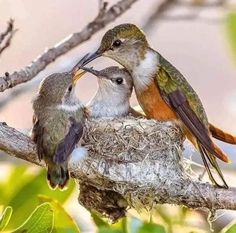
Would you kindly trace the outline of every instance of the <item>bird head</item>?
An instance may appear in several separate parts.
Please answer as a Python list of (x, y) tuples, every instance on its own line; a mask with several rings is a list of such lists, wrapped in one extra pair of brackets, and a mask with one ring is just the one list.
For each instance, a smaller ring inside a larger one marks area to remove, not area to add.
[(99, 71), (92, 68), (82, 67), (81, 69), (91, 73), (97, 77), (100, 91), (107, 93), (108, 97), (110, 95), (118, 94), (121, 98), (122, 96), (126, 97), (130, 97), (132, 92), (133, 86), (133, 82), (132, 78), (126, 69), (118, 67), (119, 66), (113, 66), (109, 67)]
[(34, 101), (34, 107), (39, 107), (43, 105), (43, 107), (48, 106), (55, 106), (59, 104), (73, 104), (75, 103), (77, 98), (76, 99), (75, 92), (74, 92), (76, 81), (87, 71), (82, 71), (76, 73), (76, 75), (72, 72), (59, 73), (55, 73), (45, 78), (41, 83), (39, 89), (38, 94), (35, 100)]
[(149, 46), (145, 35), (136, 25), (132, 24), (121, 24), (107, 31), (103, 37), (100, 46), (96, 52), (90, 56), (84, 61), (84, 65), (97, 58), (97, 57), (104, 56), (108, 57), (116, 61), (129, 70), (131, 70), (134, 66), (139, 64), (140, 59), (144, 58), (146, 50)]

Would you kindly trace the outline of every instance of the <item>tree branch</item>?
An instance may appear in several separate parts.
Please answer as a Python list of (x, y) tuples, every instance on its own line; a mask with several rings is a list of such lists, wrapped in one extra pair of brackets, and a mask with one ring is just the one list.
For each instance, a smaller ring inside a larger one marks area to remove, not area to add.
[(9, 47), (11, 43), (11, 41), (14, 35), (17, 30), (18, 29), (14, 29), (14, 20), (12, 19), (10, 19), (8, 23), (8, 25), (6, 29), (3, 33), (0, 33), (0, 56), (3, 52), (3, 51)]
[(175, 6), (176, 2), (176, 0), (163, 0), (157, 7), (155, 11), (147, 20), (143, 26), (143, 30), (146, 32), (152, 29), (153, 26), (155, 22), (156, 22), (160, 19), (161, 19), (163, 15)]
[(38, 165), (42, 165), (44, 163), (40, 163), (37, 157), (36, 146), (28, 136), (22, 133), (11, 127), (8, 127), (6, 123), (0, 123), (0, 150), (4, 151), (10, 155)]
[[(228, 2), (227, 0), (205, 1), (191, 1), (169, 0), (163, 0), (157, 7), (153, 14), (148, 18), (143, 27), (144, 32), (145, 31), (149, 31), (153, 28), (154, 24), (160, 20), (165, 21), (171, 21), (192, 20), (200, 20), (209, 23), (217, 23), (221, 21), (223, 19), (219, 18), (210, 18), (204, 17), (200, 15), (201, 10), (208, 8), (221, 7), (223, 7), (222, 8), (227, 6)], [(170, 15), (167, 13), (170, 13), (172, 9), (176, 8), (178, 7), (188, 7), (191, 11), (187, 14), (177, 15)], [(190, 12), (193, 10), (194, 10), (194, 12)]]
[[(128, 205), (138, 210), (141, 208), (150, 209), (156, 205), (165, 203), (172, 204), (184, 205), (190, 208), (206, 208), (212, 211), (219, 209), (227, 209), (236, 210), (236, 188), (225, 189), (217, 188), (208, 183), (201, 183), (185, 168), (182, 156), (182, 148), (183, 138), (180, 130), (170, 123), (162, 123), (152, 120), (140, 119), (130, 117), (112, 120), (104, 119), (87, 121), (83, 145), (88, 149), (89, 155), (83, 160), (78, 162), (75, 158), (72, 157), (69, 164), (70, 171), (73, 177), (79, 181), (81, 187), (79, 200), (83, 205), (89, 209), (94, 209), (105, 214), (114, 221), (125, 215)], [(38, 165), (44, 166), (44, 164), (39, 162), (37, 157), (35, 145), (30, 138), (1, 122), (0, 127), (0, 149), (11, 155), (16, 157)]]
[(118, 17), (129, 9), (133, 3), (134, 3), (138, 0), (122, 0), (112, 6), (107, 10), (104, 8), (108, 5), (105, 2), (94, 20), (90, 23), (81, 31), (73, 34), (63, 40), (53, 47), (47, 50), (30, 64), (21, 70), (13, 73), (11, 75), (0, 77), (0, 92), (2, 92), (9, 88), (11, 88), (17, 85), (28, 81), (35, 77), (39, 72), (43, 70), (46, 66), (55, 61), (55, 59), (71, 50), (72, 49), (91, 38), (95, 33), (103, 28), (108, 24), (113, 21)]
[(1, 97), (0, 102), (0, 113), (9, 103), (14, 102), (15, 98), (16, 99), (23, 94), (24, 94), (31, 91), (34, 87), (38, 86), (40, 81), (39, 80), (35, 80), (35, 82), (27, 83), (27, 85), (24, 85), (19, 88), (19, 87), (14, 88), (5, 95)]

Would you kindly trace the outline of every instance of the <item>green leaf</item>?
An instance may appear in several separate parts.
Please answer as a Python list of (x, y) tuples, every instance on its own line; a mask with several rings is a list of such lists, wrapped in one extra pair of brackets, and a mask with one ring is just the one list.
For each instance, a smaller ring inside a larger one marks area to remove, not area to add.
[(166, 233), (166, 232), (163, 226), (162, 226), (158, 224), (149, 223), (145, 223), (144, 225), (139, 228), (138, 233)]
[(24, 177), (19, 176), (16, 183), (21, 183), (21, 179), (25, 180), (22, 185), (18, 190), (18, 191), (14, 193), (8, 203), (4, 203), (12, 207), (14, 210), (12, 217), (15, 221), (10, 221), (6, 229), (13, 229), (20, 225), (25, 219), (28, 215), (28, 213), (33, 211), (37, 206), (39, 204), (38, 199), (38, 195), (45, 195), (57, 200), (61, 203), (65, 202), (74, 190), (75, 184), (72, 179), (69, 183), (68, 189), (64, 191), (50, 189), (47, 183), (46, 176), (46, 171), (44, 168), (37, 173), (28, 177), (27, 182), (26, 182)]
[(111, 229), (115, 229), (121, 231), (123, 233), (128, 233), (128, 228), (127, 217), (123, 217), (125, 218), (122, 218), (118, 221), (115, 223), (111, 225), (110, 226)]
[(8, 206), (4, 211), (0, 219), (0, 231), (2, 231), (8, 224), (12, 214), (12, 207)]
[(114, 224), (112, 224), (110, 225), (107, 221), (103, 220), (103, 219), (100, 214), (94, 211), (91, 211), (91, 217), (92, 217), (95, 224), (99, 229), (98, 233), (127, 233), (127, 222), (126, 218), (123, 218)]
[(222, 233), (235, 233), (236, 231), (236, 221), (235, 220), (232, 222), (224, 228), (221, 232)]
[(102, 218), (99, 214), (94, 211), (91, 211), (91, 216), (95, 224), (98, 228), (103, 227), (109, 228), (110, 227), (108, 223), (102, 219)]
[(15, 166), (13, 165), (10, 170), (9, 172), (9, 176), (6, 176), (6, 179), (1, 180), (0, 187), (1, 192), (0, 193), (0, 205), (4, 205), (9, 202), (9, 201), (12, 197), (22, 186), (29, 178), (32, 175), (30, 174), (25, 175), (26, 170), (28, 170), (26, 165), (19, 165)]
[(120, 220), (121, 226), (123, 233), (128, 233), (128, 224), (127, 217), (125, 217)]
[(123, 231), (118, 229), (112, 229), (109, 227), (101, 227), (100, 229), (99, 227), (98, 233), (123, 233)]
[(231, 46), (233, 53), (236, 59), (236, 12), (232, 12), (230, 13), (229, 13), (226, 19), (226, 26), (227, 32)]
[(37, 207), (25, 222), (18, 228), (14, 231), (12, 232), (19, 233), (41, 233), (43, 232), (48, 233), (46, 232), (51, 232), (53, 228), (53, 220), (54, 214), (52, 208), (52, 206), (48, 203), (43, 203)]
[(66, 211), (59, 202), (49, 197), (40, 195), (39, 198), (41, 202), (46, 202), (51, 204), (54, 214), (54, 228), (52, 232), (54, 233), (58, 232), (58, 233), (62, 232), (73, 233), (79, 233), (80, 231), (78, 227), (73, 219)]

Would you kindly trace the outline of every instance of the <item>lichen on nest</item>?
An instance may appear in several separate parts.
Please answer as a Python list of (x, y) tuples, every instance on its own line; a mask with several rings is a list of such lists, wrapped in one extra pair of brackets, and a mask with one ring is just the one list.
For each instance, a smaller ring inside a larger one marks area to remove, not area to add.
[[(184, 139), (179, 127), (171, 122), (161, 122), (139, 118), (130, 117), (115, 119), (109, 119), (109, 118), (89, 120), (86, 124), (86, 131), (83, 141), (83, 145), (89, 150), (89, 155), (84, 161), (79, 164), (78, 174), (75, 174), (80, 177), (80, 185), (86, 185), (87, 189), (90, 185), (92, 190), (96, 189), (98, 193), (103, 192), (103, 197), (111, 191), (119, 194), (117, 204), (122, 199), (126, 200), (128, 205), (138, 210), (143, 208), (148, 209), (152, 208), (155, 203), (159, 203), (165, 202), (168, 197), (167, 193), (165, 189), (170, 185), (177, 184), (179, 180), (188, 178), (188, 175), (184, 169), (182, 156), (183, 143)], [(82, 186), (80, 202), (83, 202), (86, 192)], [(113, 220), (117, 218), (112, 215), (112, 211), (103, 211)], [(86, 196), (86, 203), (82, 203), (90, 209), (92, 208)], [(163, 192), (163, 196), (157, 198), (157, 189), (161, 192)], [(121, 208), (113, 203), (113, 211), (116, 207)], [(97, 196), (101, 200), (101, 193)], [(115, 216), (119, 216), (116, 211)], [(94, 196), (92, 201), (94, 204)], [(100, 202), (96, 199), (96, 203)], [(121, 216), (124, 216), (122, 211)]]

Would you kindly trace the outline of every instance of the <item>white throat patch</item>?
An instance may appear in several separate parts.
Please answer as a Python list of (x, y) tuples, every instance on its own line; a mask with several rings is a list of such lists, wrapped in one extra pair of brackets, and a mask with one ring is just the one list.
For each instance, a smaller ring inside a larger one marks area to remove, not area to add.
[(136, 90), (141, 91), (145, 90), (149, 85), (152, 81), (154, 76), (158, 70), (159, 61), (159, 57), (158, 54), (153, 51), (150, 50), (146, 52), (145, 57), (139, 64), (138, 66), (134, 67), (132, 74), (134, 82), (134, 86)]
[(59, 110), (63, 110), (67, 112), (75, 112), (79, 110), (82, 106), (82, 105), (81, 103), (77, 103), (72, 105), (66, 104), (62, 104), (57, 106), (57, 107)]

